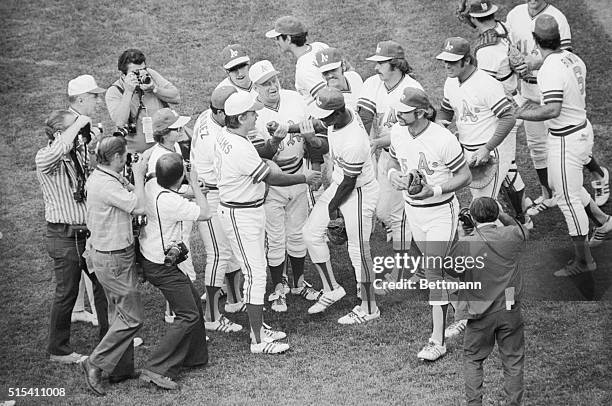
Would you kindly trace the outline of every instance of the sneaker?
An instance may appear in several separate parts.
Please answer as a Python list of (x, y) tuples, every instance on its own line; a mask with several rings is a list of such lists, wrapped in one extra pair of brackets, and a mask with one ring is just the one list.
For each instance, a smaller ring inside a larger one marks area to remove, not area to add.
[(262, 323), (262, 341), (269, 342), (271, 342), (281, 340), (287, 337), (286, 333), (282, 331), (273, 330), (270, 326), (265, 323)]
[(602, 206), (606, 204), (610, 196), (609, 185), (609, 173), (606, 167), (601, 168), (604, 173), (604, 177), (601, 181), (597, 180), (592, 181), (591, 183), (594, 190), (595, 196), (594, 202), (599, 206)]
[(263, 341), (260, 343), (251, 343), (250, 346), (251, 353), (256, 354), (278, 354), (286, 352), (290, 348), (288, 344), (284, 343), (268, 342)]
[(170, 378), (142, 368), (139, 379), (144, 380), (142, 381), (152, 383), (161, 388), (169, 390), (175, 390), (179, 388), (178, 384)]
[(87, 359), (87, 356), (85, 356), (75, 352), (72, 353), (67, 355), (55, 355), (51, 354), (49, 359), (54, 362), (58, 362), (64, 364), (78, 364)]
[(557, 202), (555, 198), (551, 197), (552, 198), (546, 199), (542, 198), (538, 203), (536, 203), (539, 199), (539, 198), (535, 200), (534, 205), (527, 209), (526, 214), (532, 217), (537, 215), (545, 211), (550, 208), (557, 206)]
[(531, 198), (527, 197), (525, 197), (524, 202), (525, 206), (525, 210), (532, 206), (534, 203)]
[(463, 319), (465, 320), (462, 320), (456, 321), (450, 324), (445, 330), (444, 335), (445, 339), (449, 339), (459, 335), (464, 332), (465, 328), (466, 328), (467, 320)]
[(205, 321), (205, 329), (212, 331), (218, 331), (226, 333), (233, 332), (240, 332), (243, 328), (240, 324), (235, 323), (228, 319), (222, 314), (217, 321), (211, 322)]
[(330, 306), (341, 299), (346, 295), (344, 288), (340, 286), (339, 288), (323, 293), (319, 298), (315, 304), (308, 309), (308, 314), (314, 314), (322, 312)]
[(322, 294), (322, 292), (312, 288), (312, 285), (305, 281), (304, 281), (302, 285), (291, 289), (291, 294), (300, 296), (309, 301), (313, 301), (317, 300)]
[(344, 325), (349, 325), (360, 324), (376, 319), (380, 317), (380, 309), (377, 308), (376, 312), (371, 314), (368, 313), (363, 310), (359, 304), (353, 308), (351, 312), (344, 316), (338, 319), (338, 323)]
[(421, 351), (416, 355), (420, 360), (435, 361), (446, 354), (446, 346), (438, 345), (434, 340), (430, 338), (427, 345), (425, 345)]
[(135, 337), (133, 341), (133, 345), (134, 347), (138, 347), (143, 344), (144, 341), (143, 340), (141, 337)]
[(279, 292), (275, 292), (269, 296), (272, 303), (271, 305), (271, 309), (276, 312), (286, 312), (287, 310), (286, 295)]
[(225, 303), (224, 309), (226, 313), (232, 313), (245, 312), (246, 310), (246, 304), (243, 302), (238, 302), (236, 303)]
[(589, 242), (589, 247), (596, 247), (601, 245), (606, 238), (608, 234), (612, 231), (612, 216), (609, 216), (608, 219), (602, 226), (594, 228), (592, 236)]
[(595, 271), (597, 267), (595, 261), (589, 264), (585, 264), (571, 259), (564, 267), (559, 270), (554, 272), (553, 275), (556, 277), (570, 277), (578, 275), (586, 272), (590, 272)]
[(166, 313), (165, 312), (164, 318), (165, 322), (170, 324), (173, 323), (176, 316), (175, 315), (173, 311), (172, 314)]
[(78, 322), (91, 323), (93, 319), (93, 314), (87, 311), (83, 310), (81, 311), (73, 312), (71, 315), (71, 322), (73, 323)]

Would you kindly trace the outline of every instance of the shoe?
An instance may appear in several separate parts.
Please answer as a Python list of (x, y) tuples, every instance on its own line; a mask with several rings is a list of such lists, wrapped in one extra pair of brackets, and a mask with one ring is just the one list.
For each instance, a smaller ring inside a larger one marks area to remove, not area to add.
[(287, 337), (286, 333), (282, 331), (273, 330), (270, 326), (265, 323), (262, 323), (262, 338), (261, 336), (262, 341), (271, 342), (281, 340)]
[(67, 355), (55, 355), (51, 354), (49, 359), (54, 362), (58, 362), (64, 364), (77, 364), (83, 362), (86, 358), (87, 360), (87, 356), (82, 355), (75, 352), (72, 353)]
[(445, 339), (449, 339), (459, 335), (464, 332), (465, 328), (466, 328), (467, 320), (463, 319), (465, 320), (459, 320), (452, 323), (445, 329), (444, 334)]
[(232, 313), (245, 312), (246, 310), (246, 304), (243, 302), (240, 302), (236, 303), (225, 303), (225, 304), (224, 308), (226, 313)]
[(112, 384), (116, 384), (132, 379), (138, 379), (140, 376), (140, 372), (139, 370), (135, 370), (132, 374), (115, 376), (111, 375), (108, 378), (109, 383)]
[(309, 301), (314, 301), (318, 300), (322, 292), (317, 290), (313, 288), (311, 284), (305, 281), (304, 280), (303, 285), (291, 289), (291, 294), (300, 296)]
[(176, 316), (175, 317), (174, 311), (172, 314), (166, 313), (165, 312), (164, 318), (165, 322), (170, 324), (173, 323)]
[(323, 293), (319, 298), (315, 304), (308, 309), (308, 314), (314, 314), (322, 312), (330, 306), (341, 299), (346, 295), (344, 288), (340, 286), (336, 289)]
[(608, 234), (612, 231), (612, 216), (609, 216), (608, 219), (602, 226), (594, 228), (592, 236), (589, 241), (589, 245), (591, 248), (596, 247), (601, 245), (606, 238)]
[(143, 340), (141, 337), (135, 337), (133, 341), (133, 346), (136, 347), (137, 347), (143, 344), (144, 341)]
[(595, 271), (597, 267), (595, 261), (589, 264), (579, 262), (572, 259), (564, 267), (559, 270), (554, 272), (553, 275), (556, 277), (570, 277), (578, 275), (586, 272), (590, 272)]
[(83, 371), (85, 375), (86, 382), (89, 388), (98, 396), (105, 396), (106, 393), (101, 384), (101, 370), (89, 364), (87, 356), (80, 364)]
[(291, 288), (290, 288), (287, 276), (283, 275), (281, 281), (282, 293), (285, 295), (289, 294), (291, 290)]
[(380, 317), (380, 309), (377, 308), (376, 312), (371, 314), (368, 313), (363, 310), (359, 304), (353, 308), (351, 312), (344, 316), (338, 319), (338, 323), (343, 325), (347, 325), (362, 324), (368, 321), (376, 319)]
[[(74, 312), (71, 315), (71, 321), (72, 323), (77, 322), (92, 323), (93, 315), (93, 314), (84, 310), (80, 311)], [(96, 321), (97, 323), (97, 318)]]
[(537, 215), (545, 211), (550, 208), (557, 206), (557, 202), (554, 196), (548, 199), (542, 198), (538, 203), (539, 197), (531, 207), (527, 209), (526, 214), (532, 217)]
[(524, 200), (525, 206), (525, 210), (532, 206), (534, 203), (531, 198), (527, 197), (526, 196)]
[(435, 361), (446, 354), (446, 347), (438, 344), (430, 338), (428, 344), (424, 346), (422, 350), (416, 355), (420, 360)]
[(213, 322), (209, 322), (205, 321), (205, 329), (212, 331), (218, 331), (226, 333), (233, 332), (240, 332), (243, 328), (240, 324), (235, 323), (228, 319), (222, 314), (219, 319)]
[(273, 311), (278, 312), (286, 312), (287, 310), (286, 295), (281, 293), (277, 291), (270, 295), (270, 300), (272, 301), (271, 308)]
[(290, 348), (288, 344), (284, 343), (268, 342), (263, 341), (260, 343), (251, 343), (250, 347), (251, 353), (256, 354), (278, 354), (286, 352)]
[(169, 390), (175, 390), (179, 388), (178, 384), (170, 378), (153, 372), (146, 369), (142, 369), (139, 379), (145, 382), (152, 383), (161, 388)]
[(609, 183), (609, 173), (606, 167), (601, 167), (602, 171), (604, 172), (604, 176), (602, 180), (595, 180), (591, 182), (593, 189), (594, 189), (595, 197), (594, 201), (598, 206), (602, 206), (606, 204), (610, 196)]

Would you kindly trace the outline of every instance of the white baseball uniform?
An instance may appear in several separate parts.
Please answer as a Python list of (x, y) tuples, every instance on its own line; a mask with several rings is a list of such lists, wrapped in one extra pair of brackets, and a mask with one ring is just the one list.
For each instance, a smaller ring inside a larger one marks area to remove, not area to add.
[[(531, 55), (541, 59), (541, 54), (537, 48), (532, 34), (535, 26), (535, 20), (541, 15), (547, 14), (553, 16), (557, 22), (559, 27), (562, 48), (571, 48), (571, 30), (566, 18), (560, 10), (549, 4), (539, 13), (533, 17), (529, 15), (527, 4), (521, 4), (512, 9), (507, 16), (507, 28), (509, 29), (512, 41), (524, 55)], [(524, 121), (527, 142), (532, 160), (536, 169), (546, 168), (547, 156), (546, 148), (547, 142), (546, 138), (547, 130), (543, 122)], [(540, 104), (540, 94), (537, 83), (537, 71), (533, 71), (530, 75), (520, 80), (520, 93), (522, 97), (536, 103)]]
[[(408, 75), (404, 76), (395, 87), (388, 89), (378, 75), (374, 75), (365, 80), (357, 105), (374, 114), (370, 136), (375, 139), (387, 134), (391, 126), (397, 121), (393, 107), (394, 103), (398, 102), (404, 89), (408, 87), (423, 89), (417, 81)], [(393, 188), (386, 175), (386, 171), (390, 157), (387, 147), (381, 151), (377, 161), (377, 178), (381, 189), (380, 198), (377, 205), (377, 217), (391, 227), (393, 234), (393, 247), (397, 250), (408, 250), (411, 239), (403, 210), (403, 199), (401, 193)]]
[(345, 175), (357, 177), (355, 187), (349, 196), (339, 208), (344, 218), (348, 239), (348, 253), (354, 268), (357, 282), (372, 282), (374, 278), (373, 265), (369, 242), (379, 189), (375, 177), (373, 164), (370, 154), (370, 147), (368, 135), (359, 117), (355, 112), (351, 111), (352, 121), (343, 128), (336, 131), (332, 125), (328, 129), (328, 137), (331, 157), (333, 161), (332, 183), (318, 199), (303, 229), (304, 239), (313, 263), (323, 263), (330, 260), (330, 252), (325, 240), (326, 231), (329, 220), (328, 206)]
[(345, 90), (341, 90), (345, 101), (345, 105), (349, 108), (353, 110), (357, 110), (357, 103), (363, 87), (363, 80), (359, 73), (355, 71), (347, 71), (343, 73), (346, 79), (348, 88)]
[(314, 42), (306, 45), (310, 47), (309, 51), (297, 58), (295, 76), (295, 87), (297, 91), (305, 100), (309, 106), (314, 100), (319, 90), (326, 86), (326, 83), (323, 77), (315, 63), (315, 54), (319, 51), (329, 47), (327, 44), (319, 42)]
[[(477, 68), (471, 76), (461, 83), (457, 78), (447, 78), (444, 87), (444, 98), (441, 105), (441, 109), (454, 114), (458, 132), (458, 139), (463, 148), (468, 162), (474, 153), (491, 139), (495, 132), (499, 117), (512, 107), (504, 92), (504, 88), (502, 84), (485, 72)], [(497, 199), (502, 182), (506, 175), (513, 159), (511, 147), (512, 143), (507, 138), (491, 152), (498, 158), (498, 170), (490, 184), (483, 188), (471, 190), (473, 198), (485, 196)]]
[(209, 220), (198, 223), (200, 233), (204, 246), (206, 258), (205, 267), (205, 286), (222, 287), (225, 274), (240, 269), (237, 260), (233, 254), (228, 238), (222, 227), (217, 211), (219, 203), (219, 194), (217, 176), (214, 164), (214, 160), (216, 145), (216, 135), (224, 128), (213, 120), (211, 109), (202, 112), (195, 122), (191, 148), (191, 162), (198, 172), (199, 179), (204, 182), (209, 191), (206, 197), (212, 216)]
[(563, 103), (559, 117), (545, 121), (548, 128), (548, 179), (559, 206), (564, 215), (571, 236), (587, 236), (589, 223), (585, 208), (590, 202), (590, 196), (583, 186), (583, 165), (590, 162), (593, 144), (593, 130), (586, 116), (586, 66), (578, 56), (568, 51), (559, 51), (551, 54), (546, 58), (538, 73), (537, 79), (542, 95), (542, 104), (557, 102)]
[(257, 95), (257, 94), (253, 85), (253, 83), (252, 82), (248, 88), (244, 88), (237, 85), (233, 82), (231, 80), (229, 77), (227, 77), (221, 81), (216, 87), (215, 89), (216, 89), (223, 86), (229, 86), (235, 88), (237, 91), (242, 92), (247, 92), (255, 96)]
[(270, 171), (269, 166), (261, 159), (252, 143), (246, 138), (236, 134), (225, 128), (216, 134), (215, 165), (216, 171), (219, 177), (218, 182), (220, 203), (218, 209), (218, 213), (223, 229), (229, 240), (234, 254), (239, 260), (244, 277), (243, 299), (246, 304), (263, 305), (266, 286), (266, 258), (264, 248), (266, 215), (263, 206), (266, 190), (266, 186), (263, 181)]

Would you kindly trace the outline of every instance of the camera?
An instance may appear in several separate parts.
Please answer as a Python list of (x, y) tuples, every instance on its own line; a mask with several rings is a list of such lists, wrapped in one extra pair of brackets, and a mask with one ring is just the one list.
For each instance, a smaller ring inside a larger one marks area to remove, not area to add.
[(148, 85), (151, 83), (152, 79), (149, 73), (144, 69), (141, 69), (137, 71), (133, 71), (140, 85)]
[(136, 129), (136, 124), (134, 123), (129, 123), (122, 127), (118, 127), (113, 133), (113, 136), (116, 136), (125, 137), (132, 134), (135, 134), (137, 130)]
[(164, 261), (165, 266), (171, 266), (176, 265), (186, 260), (189, 250), (182, 240), (181, 242), (172, 241), (166, 248), (164, 252), (165, 256)]
[(75, 191), (73, 192), (73, 196), (74, 200), (78, 203), (80, 203), (84, 202), (86, 198), (86, 194), (84, 189), (80, 187)]
[(132, 218), (133, 235), (136, 239), (140, 236), (141, 230), (143, 226), (147, 225), (148, 221), (146, 215), (142, 214), (144, 215), (137, 215)]

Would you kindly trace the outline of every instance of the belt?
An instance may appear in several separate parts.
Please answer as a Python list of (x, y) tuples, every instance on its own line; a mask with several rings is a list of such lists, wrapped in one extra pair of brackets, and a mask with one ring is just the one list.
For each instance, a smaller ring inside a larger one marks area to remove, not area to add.
[(537, 79), (535, 78), (529, 77), (531, 78), (523, 78), (522, 80), (527, 83), (530, 84), (537, 84)]
[(415, 205), (410, 202), (406, 200), (406, 203), (410, 205), (412, 207), (423, 208), (440, 206), (448, 203), (452, 202), (455, 197), (454, 193), (449, 198), (443, 201), (439, 202), (432, 203), (420, 205)]
[(104, 254), (118, 254), (127, 253), (131, 247), (132, 246), (129, 246), (123, 249), (106, 251), (102, 250), (97, 250), (96, 248), (96, 252)]
[(254, 208), (261, 207), (264, 203), (264, 199), (260, 199), (260, 200), (249, 202), (240, 203), (238, 202), (220, 202), (221, 206), (229, 208), (235, 208), (233, 209), (244, 208)]
[(586, 120), (582, 123), (577, 125), (572, 125), (557, 129), (550, 129), (549, 131), (551, 135), (561, 137), (566, 136), (577, 131), (584, 129), (587, 125), (587, 121)]
[(218, 186), (217, 185), (213, 185), (211, 184), (205, 183), (205, 187), (209, 190), (218, 190)]

